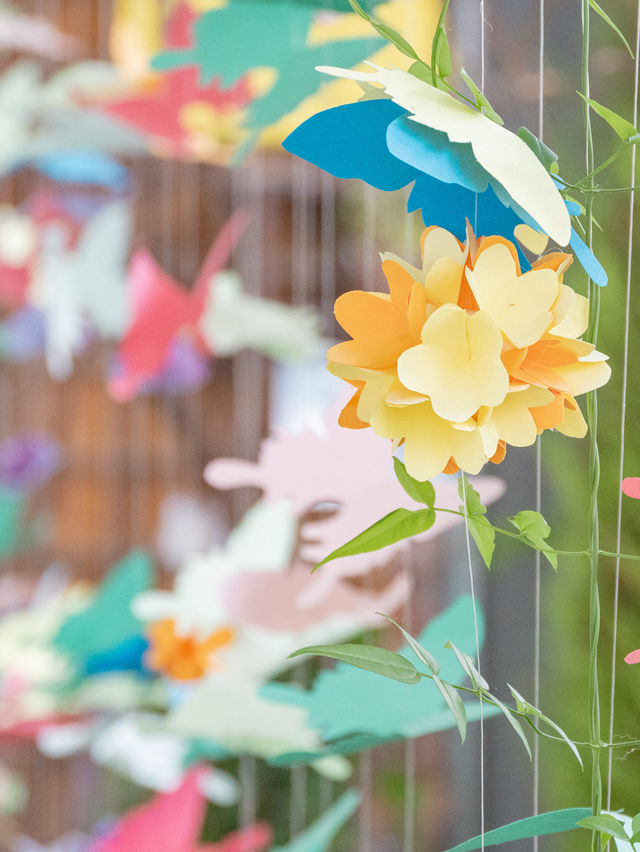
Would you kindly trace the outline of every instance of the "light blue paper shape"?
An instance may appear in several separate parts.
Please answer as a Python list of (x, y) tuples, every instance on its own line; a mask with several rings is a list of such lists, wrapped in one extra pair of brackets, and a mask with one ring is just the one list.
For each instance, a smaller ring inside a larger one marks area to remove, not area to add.
[(507, 843), (517, 840), (564, 832), (581, 828), (578, 824), (579, 820), (592, 816), (592, 808), (571, 808), (541, 814), (513, 822), (499, 828), (484, 833), (483, 839), (480, 835), (450, 849), (446, 852), (471, 852), (480, 848), (494, 846), (500, 843)]
[[(540, 230), (535, 221), (513, 201), (502, 185), (478, 164), (469, 143), (451, 143), (446, 135), (409, 119), (407, 113), (385, 97), (334, 107), (313, 115), (292, 132), (282, 144), (285, 149), (337, 177), (359, 179), (378, 189), (393, 191), (414, 182), (408, 201), (408, 211), (420, 210), (425, 225), (436, 225), (449, 231), (461, 240), (466, 239), (466, 222), (467, 218), (478, 234), (499, 234), (513, 242), (515, 225), (523, 223)], [(592, 279), (601, 286), (607, 282), (606, 273), (576, 232), (572, 230), (571, 245), (577, 258)], [(530, 268), (530, 263), (516, 242), (523, 271)]]
[(270, 852), (326, 852), (339, 831), (353, 815), (360, 803), (361, 794), (354, 790), (347, 790), (325, 813), (303, 832), (284, 846), (272, 847)]
[(77, 184), (87, 184), (104, 187), (119, 192), (127, 187), (129, 176), (128, 169), (120, 162), (99, 151), (84, 149), (58, 152), (41, 157), (35, 161), (34, 166), (40, 173), (55, 181)]
[(131, 664), (133, 649), (139, 648), (142, 635), (141, 624), (131, 611), (131, 602), (135, 596), (151, 587), (153, 580), (153, 572), (150, 558), (143, 550), (134, 550), (114, 566), (97, 590), (95, 597), (86, 609), (69, 617), (61, 626), (53, 642), (56, 648), (70, 657), (80, 672), (94, 673), (140, 666)]
[[(310, 761), (329, 754), (348, 754), (405, 737), (415, 737), (453, 727), (456, 722), (431, 680), (425, 679), (416, 684), (405, 684), (344, 664), (339, 664), (334, 668), (321, 671), (310, 690), (306, 691), (289, 684), (275, 683), (264, 686), (260, 693), (264, 699), (298, 705), (309, 710), (308, 726), (319, 731), (320, 735), (330, 745), (320, 753), (282, 755), (270, 761), (278, 765)], [(429, 622), (417, 640), (434, 655), (440, 664), (442, 678), (455, 683), (464, 679), (454, 653), (443, 648), (448, 639), (464, 652), (475, 657), (475, 638), (472, 600), (465, 595)], [(466, 705), (469, 721), (479, 718), (480, 706), (477, 701)], [(484, 621), (482, 612), (478, 607), (478, 630), (481, 644), (484, 637)], [(407, 645), (398, 652), (414, 660), (415, 656)], [(497, 708), (484, 705), (484, 716), (496, 715)]]
[(329, 63), (351, 67), (374, 52), (383, 43), (379, 37), (337, 41), (307, 48), (307, 35), (314, 16), (314, 9), (289, 0), (238, 0), (228, 6), (206, 12), (195, 21), (193, 27), (193, 47), (167, 50), (154, 57), (151, 64), (155, 70), (163, 71), (186, 66), (199, 66), (204, 85), (217, 76), (223, 86), (230, 86), (246, 73), (257, 67), (274, 67), (278, 75), (275, 85), (262, 97), (251, 103), (247, 109), (247, 125), (255, 130), (274, 123), (293, 109), (323, 84), (314, 66)]

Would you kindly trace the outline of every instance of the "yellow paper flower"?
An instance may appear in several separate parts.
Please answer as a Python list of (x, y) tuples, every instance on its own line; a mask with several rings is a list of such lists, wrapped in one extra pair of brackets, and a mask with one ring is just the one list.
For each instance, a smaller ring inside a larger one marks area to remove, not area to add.
[(414, 267), (391, 254), (383, 255), (383, 267), (390, 293), (354, 291), (342, 295), (336, 302), (336, 318), (352, 339), (329, 349), (329, 370), (351, 384), (357, 391), (341, 413), (340, 424), (349, 428), (372, 427), (376, 433), (404, 446), (406, 469), (421, 481), (441, 472), (465, 471), (476, 474), (488, 460), (502, 462), (507, 446), (529, 446), (544, 429), (555, 428), (571, 437), (584, 437), (587, 426), (574, 397), (604, 385), (611, 373), (605, 357), (581, 339), (588, 322), (588, 301), (563, 283), (563, 275), (573, 258), (559, 251), (540, 258), (526, 274), (521, 272), (515, 245), (498, 236), (476, 239), (471, 230), (465, 246), (444, 229), (426, 228), (421, 239), (423, 267)]
[(203, 640), (191, 634), (184, 636), (177, 634), (174, 619), (165, 619), (149, 625), (147, 632), (150, 647), (145, 658), (149, 668), (163, 673), (177, 680), (191, 680), (200, 678), (216, 665), (212, 658), (215, 651), (224, 647), (233, 641), (234, 633), (231, 628), (225, 627), (216, 630)]

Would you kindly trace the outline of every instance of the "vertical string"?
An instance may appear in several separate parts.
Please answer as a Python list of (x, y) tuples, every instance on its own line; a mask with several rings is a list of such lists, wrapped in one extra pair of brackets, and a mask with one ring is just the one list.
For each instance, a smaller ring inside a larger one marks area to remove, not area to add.
[[(473, 615), (477, 667), (479, 675), (481, 675), (480, 647), (476, 598), (472, 556), (471, 552), (466, 493), (466, 477), (462, 470), (461, 475), (463, 487), (463, 495), (465, 530), (465, 537)], [(480, 803), (481, 829), (480, 833), (481, 841), (481, 852), (485, 850), (485, 790), (484, 767), (484, 716), (482, 698), (480, 697)]]
[[(540, 699), (541, 603), (541, 551), (535, 550), (534, 631), (534, 706), (539, 706)], [(538, 136), (542, 142), (544, 133), (544, 58), (545, 36), (545, 0), (539, 0), (539, 43), (538, 66)], [(535, 736), (534, 740), (533, 753), (533, 814), (537, 815), (539, 811), (540, 767), (539, 737)], [(540, 514), (542, 506), (541, 492), (542, 474), (542, 452), (541, 435), (536, 439), (536, 454), (535, 467), (536, 471), (535, 490), (535, 503), (536, 511)], [(533, 839), (533, 852), (538, 852), (539, 846), (539, 839), (536, 835)]]
[[(625, 319), (620, 424), (619, 480), (616, 531), (616, 553), (621, 553), (622, 507), (622, 486), (625, 446), (629, 345), (631, 285), (632, 273), (634, 212), (634, 189), (629, 194), (628, 220), (629, 218), (626, 286)], [(609, 744), (613, 742), (614, 728), (615, 693), (620, 569), (620, 556), (616, 558), (615, 571), (613, 621), (612, 660), (612, 669), (610, 693), (609, 732), (608, 737)], [(635, 52), (633, 123), (635, 127), (638, 119), (638, 101), (640, 57), (640, 0), (637, 7), (637, 18)], [(607, 796), (607, 809), (611, 809), (611, 803), (613, 768), (613, 751), (609, 748), (608, 759)], [(633, 145), (631, 155), (630, 186), (635, 186), (636, 164), (636, 147)]]

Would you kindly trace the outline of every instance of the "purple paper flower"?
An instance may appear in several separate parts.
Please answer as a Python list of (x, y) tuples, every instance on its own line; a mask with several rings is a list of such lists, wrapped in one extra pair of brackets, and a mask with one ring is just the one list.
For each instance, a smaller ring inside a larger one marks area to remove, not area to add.
[(25, 491), (31, 491), (43, 486), (61, 467), (61, 454), (59, 444), (48, 436), (35, 434), (24, 434), (6, 439), (0, 445), (0, 485), (13, 489)]

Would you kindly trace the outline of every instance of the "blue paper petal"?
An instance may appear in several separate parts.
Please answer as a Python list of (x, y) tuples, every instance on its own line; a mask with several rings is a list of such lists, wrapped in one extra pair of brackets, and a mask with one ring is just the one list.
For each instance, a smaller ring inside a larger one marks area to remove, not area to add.
[(124, 189), (128, 182), (129, 174), (127, 168), (116, 160), (98, 151), (82, 150), (70, 150), (39, 158), (35, 163), (35, 168), (41, 173), (55, 181), (78, 184), (88, 184), (105, 187), (117, 191)]
[(589, 277), (599, 286), (606, 286), (608, 280), (608, 276), (604, 269), (591, 250), (584, 242), (575, 230), (572, 228), (570, 241), (570, 245), (576, 257)]
[(387, 144), (387, 129), (392, 122), (406, 112), (387, 98), (362, 101), (325, 110), (314, 115), (304, 122), (284, 140), (283, 147), (288, 151), (339, 178), (357, 178), (378, 189), (388, 191), (400, 189), (420, 176), (420, 172), (390, 155)]

